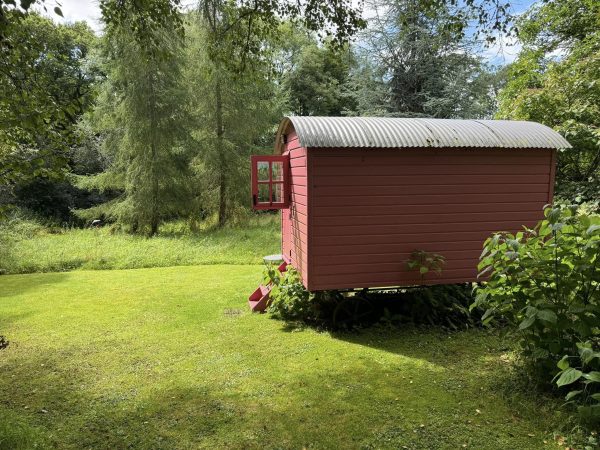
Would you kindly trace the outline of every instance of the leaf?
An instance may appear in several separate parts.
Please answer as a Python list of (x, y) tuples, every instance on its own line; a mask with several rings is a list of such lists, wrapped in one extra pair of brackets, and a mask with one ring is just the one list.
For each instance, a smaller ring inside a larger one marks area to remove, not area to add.
[(527, 317), (520, 323), (518, 328), (521, 330), (523, 330), (529, 327), (535, 322), (536, 316), (534, 315)]
[(429, 268), (424, 266), (421, 266), (419, 270), (420, 274), (422, 275), (426, 274), (429, 270)]
[(565, 370), (570, 367), (569, 366), (568, 355), (566, 355), (557, 363), (557, 367), (564, 371)]
[(581, 347), (579, 350), (580, 357), (584, 364), (587, 364), (597, 357), (600, 357), (600, 353), (594, 352), (591, 348), (585, 347)]
[(564, 370), (556, 382), (557, 386), (560, 387), (571, 384), (580, 379), (583, 374), (579, 370), (572, 368), (568, 368)]
[(492, 315), (495, 311), (495, 309), (494, 308), (490, 308), (488, 309), (487, 309), (481, 318), (482, 321), (485, 321), (488, 317), (492, 316)]
[(570, 400), (578, 395), (582, 392), (584, 392), (581, 390), (574, 390), (576, 391), (571, 391), (566, 395), (565, 400), (569, 401)]
[(62, 11), (60, 7), (56, 6), (55, 8), (54, 6), (54, 12), (61, 17), (64, 17)]
[(593, 225), (589, 226), (587, 230), (586, 229), (586, 234), (589, 235), (595, 234), (596, 231), (600, 230), (600, 224), (596, 224), (598, 225)]
[(557, 315), (551, 310), (546, 310), (541, 310), (537, 312), (537, 317), (541, 319), (542, 320), (552, 323), (556, 323), (557, 321)]
[(595, 400), (600, 401), (600, 393), (594, 393), (596, 394), (592, 394), (591, 397), (592, 398)]
[(583, 374), (583, 377), (593, 382), (597, 382), (600, 383), (600, 372), (596, 371), (592, 371), (586, 374)]

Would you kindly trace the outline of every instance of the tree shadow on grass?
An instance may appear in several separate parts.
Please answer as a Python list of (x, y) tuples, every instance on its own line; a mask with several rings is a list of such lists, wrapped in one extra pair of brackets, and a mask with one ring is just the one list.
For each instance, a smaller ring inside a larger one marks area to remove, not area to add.
[[(298, 448), (315, 446), (321, 448), (460, 448), (464, 442), (472, 448), (540, 448), (541, 432), (547, 415), (532, 415), (524, 419), (510, 415), (510, 405), (501, 398), (490, 398), (490, 388), (480, 391), (478, 383), (482, 374), (469, 367), (435, 365), (422, 361), (422, 351), (409, 350), (415, 339), (405, 332), (392, 337), (387, 345), (369, 341), (383, 336), (371, 333), (355, 335), (349, 343), (389, 351), (404, 356), (391, 362), (369, 352), (350, 353), (337, 358), (323, 357), (299, 370), (269, 372), (269, 361), (250, 361), (232, 371), (227, 380), (217, 382), (204, 372), (178, 380), (153, 379), (153, 373), (143, 374), (135, 384), (116, 375), (113, 384), (97, 382), (110, 375), (91, 365), (79, 349), (63, 348), (52, 353), (24, 354), (5, 366), (0, 358), (0, 369), (5, 375), (0, 381), (0, 417), (6, 410), (11, 421), (22, 424), (22, 434), (35, 433), (35, 439), (12, 436), (13, 447), (31, 448), (31, 442), (40, 442), (42, 447), (111, 449), (116, 448), (166, 449), (185, 448)], [(528, 433), (537, 435), (529, 447), (520, 439)], [(70, 358), (79, 358), (79, 365), (69, 364)], [(154, 356), (147, 354), (143, 360), (150, 364)], [(426, 345), (431, 345), (429, 338), (421, 336)], [(0, 426), (0, 443), (3, 438)]]
[(51, 273), (26, 274), (14, 275), (10, 275), (0, 276), (0, 299), (8, 298), (21, 295), (30, 291), (41, 290), (50, 285), (61, 283), (67, 281), (70, 275), (69, 273), (61, 272), (55, 272)]

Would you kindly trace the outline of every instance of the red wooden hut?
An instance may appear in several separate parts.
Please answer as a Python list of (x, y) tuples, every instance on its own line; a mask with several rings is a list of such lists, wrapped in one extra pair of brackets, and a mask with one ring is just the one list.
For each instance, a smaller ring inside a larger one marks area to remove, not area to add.
[(431, 274), (423, 279), (426, 284), (454, 283), (476, 281), (478, 258), (484, 241), (492, 232), (501, 230), (518, 231), (523, 225), (532, 226), (543, 216), (543, 206), (552, 201), (555, 168), (556, 150), (570, 147), (569, 143), (552, 129), (538, 123), (518, 121), (340, 117), (288, 117), (283, 119), (277, 132), (274, 155), (252, 157), (252, 188), (254, 209), (281, 209), (282, 256), (300, 272), (305, 287), (310, 291), (412, 285), (423, 282), (418, 273), (408, 270), (407, 261), (414, 250), (438, 253), (447, 258), (441, 275)]

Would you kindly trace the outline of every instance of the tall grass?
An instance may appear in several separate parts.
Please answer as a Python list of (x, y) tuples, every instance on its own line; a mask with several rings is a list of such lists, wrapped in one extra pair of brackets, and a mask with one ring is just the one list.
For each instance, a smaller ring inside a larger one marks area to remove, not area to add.
[(129, 234), (109, 227), (80, 229), (74, 228), (56, 228), (41, 226), (30, 220), (21, 220), (6, 224), (0, 228), (0, 273), (23, 273), (67, 271), (77, 269), (117, 269), (159, 267), (182, 265), (213, 264), (260, 264), (264, 255), (280, 252), (279, 215), (264, 215), (248, 220), (245, 225), (216, 229), (209, 223), (201, 225), (197, 231), (191, 232), (187, 223), (181, 222), (166, 223), (159, 235), (152, 238)]

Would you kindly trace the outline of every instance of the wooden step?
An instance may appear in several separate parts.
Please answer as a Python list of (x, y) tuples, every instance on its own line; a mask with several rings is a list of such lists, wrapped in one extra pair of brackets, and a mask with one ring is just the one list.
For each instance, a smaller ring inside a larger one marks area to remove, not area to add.
[(271, 289), (271, 285), (266, 286), (261, 284), (250, 296), (248, 299), (248, 303), (250, 308), (253, 312), (264, 312), (268, 306), (269, 295)]

